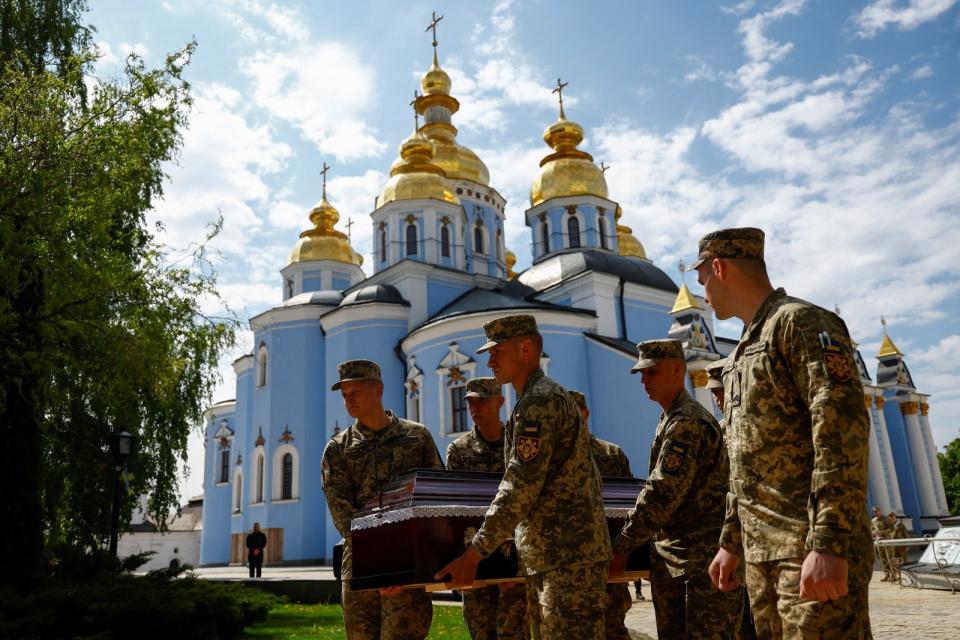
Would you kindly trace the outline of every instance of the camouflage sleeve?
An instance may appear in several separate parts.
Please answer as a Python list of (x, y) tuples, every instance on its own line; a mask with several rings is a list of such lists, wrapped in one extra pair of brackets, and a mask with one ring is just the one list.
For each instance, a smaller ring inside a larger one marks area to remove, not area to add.
[(522, 406), (518, 406), (514, 415), (512, 453), (507, 460), (506, 469), (497, 493), (486, 514), (483, 524), (470, 543), (482, 557), (488, 556), (503, 542), (511, 537), (517, 525), (528, 513), (540, 494), (556, 443), (558, 431), (566, 422), (573, 419), (572, 401), (563, 394), (552, 393), (523, 400)]
[(351, 520), (357, 509), (354, 503), (355, 496), (348, 480), (349, 476), (338, 444), (332, 441), (326, 445), (322, 458), (321, 471), (323, 490), (327, 500), (328, 507), (336, 527), (344, 538), (349, 537)]
[(726, 504), (725, 517), (719, 541), (719, 546), (724, 547), (731, 551), (735, 551), (741, 555), (742, 539), (742, 533), (738, 510), (737, 496), (729, 490), (726, 497)]
[(445, 468), (437, 447), (431, 433), (424, 427), (421, 433), (421, 467), (429, 469), (443, 469)]
[(456, 446), (456, 442), (452, 442), (448, 445), (447, 452), (447, 459), (446, 466), (448, 470), (462, 470), (464, 465), (463, 465), (461, 457), (459, 454), (459, 447)]
[(682, 417), (673, 421), (665, 427), (664, 441), (655, 464), (633, 508), (628, 514), (626, 523), (613, 543), (614, 551), (621, 553), (627, 553), (652, 538), (655, 532), (668, 524), (672, 516), (684, 501), (694, 482), (698, 472), (698, 461), (702, 458), (699, 451), (703, 438), (703, 430), (696, 420)]
[(618, 453), (618, 458), (619, 476), (623, 478), (634, 478), (630, 465), (629, 460), (623, 450), (619, 448)]
[(790, 316), (785, 322), (780, 349), (790, 367), (794, 382), (809, 410), (814, 456), (808, 513), (811, 528), (806, 541), (806, 548), (842, 557), (850, 557), (850, 536), (867, 503), (866, 488), (868, 450), (869, 418), (863, 400), (863, 390), (851, 352), (850, 338), (842, 321), (827, 312), (811, 307), (807, 307)]

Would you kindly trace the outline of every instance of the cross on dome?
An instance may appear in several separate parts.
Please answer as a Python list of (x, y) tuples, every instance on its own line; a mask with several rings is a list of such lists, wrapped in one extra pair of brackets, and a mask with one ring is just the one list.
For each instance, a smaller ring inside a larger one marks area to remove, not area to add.
[(432, 22), (425, 28), (425, 32), (432, 31), (432, 44), (434, 51), (434, 64), (437, 65), (437, 49), (438, 43), (436, 35), (436, 30), (438, 23), (444, 19), (442, 15), (438, 16), (434, 10), (432, 13)]
[(326, 186), (327, 174), (331, 168), (324, 160), (322, 169), (319, 173), (322, 177), (322, 199), (326, 199)]
[(565, 120), (565, 115), (563, 105), (562, 90), (567, 87), (569, 83), (563, 83), (558, 76), (556, 88), (552, 89), (552, 93), (557, 93), (558, 95), (560, 110), (560, 118)]

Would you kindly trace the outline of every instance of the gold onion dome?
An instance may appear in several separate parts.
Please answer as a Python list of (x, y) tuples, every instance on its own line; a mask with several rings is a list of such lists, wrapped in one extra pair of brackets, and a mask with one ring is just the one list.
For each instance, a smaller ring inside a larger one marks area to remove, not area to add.
[(459, 101), (450, 95), (452, 83), (448, 74), (439, 67), (435, 49), (432, 66), (421, 78), (421, 87), (423, 94), (416, 99), (416, 109), (419, 114), (425, 116), (426, 121), (420, 131), (435, 144), (433, 162), (444, 170), (449, 179), (468, 180), (485, 186), (489, 186), (489, 170), (474, 152), (456, 141), (457, 129), (450, 122), (451, 116), (459, 110)]
[(555, 151), (540, 161), (541, 170), (532, 183), (530, 197), (531, 207), (551, 198), (567, 196), (592, 195), (607, 198), (608, 191), (603, 171), (594, 163), (591, 155), (576, 148), (583, 141), (583, 128), (577, 123), (567, 120), (561, 108), (560, 118), (545, 130), (543, 137), (545, 141)]
[(321, 201), (313, 207), (309, 216), (315, 227), (302, 232), (300, 238), (290, 254), (289, 263), (317, 260), (331, 260), (349, 264), (362, 265), (363, 258), (350, 246), (347, 235), (333, 228), (340, 218), (339, 212), (327, 201), (325, 187)]
[(378, 208), (392, 201), (429, 198), (459, 204), (459, 200), (451, 188), (443, 169), (434, 162), (434, 144), (419, 132), (415, 132), (402, 142), (399, 148), (400, 158), (392, 164), (390, 173), (391, 177), (386, 184), (377, 202)]
[(636, 237), (632, 235), (632, 228), (620, 224), (619, 221), (622, 216), (622, 208), (618, 205), (615, 215), (617, 236), (618, 236), (618, 254), (622, 256), (633, 257), (647, 259), (644, 247)]
[(514, 279), (518, 274), (512, 270), (517, 261), (517, 256), (509, 249), (506, 250), (505, 261), (507, 279), (510, 280)]

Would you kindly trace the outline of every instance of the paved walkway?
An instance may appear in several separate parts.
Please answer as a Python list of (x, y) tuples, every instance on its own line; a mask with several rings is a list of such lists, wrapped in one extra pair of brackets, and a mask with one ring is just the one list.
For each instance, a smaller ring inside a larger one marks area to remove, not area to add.
[[(882, 573), (875, 573), (870, 589), (870, 606), (873, 637), (877, 640), (953, 640), (960, 637), (960, 594), (952, 594), (948, 591), (923, 590), (904, 588), (880, 581)], [(649, 597), (649, 585), (645, 581), (643, 591), (648, 600), (635, 601), (627, 617), (627, 625), (634, 637), (639, 640), (655, 640), (657, 636), (653, 607)]]

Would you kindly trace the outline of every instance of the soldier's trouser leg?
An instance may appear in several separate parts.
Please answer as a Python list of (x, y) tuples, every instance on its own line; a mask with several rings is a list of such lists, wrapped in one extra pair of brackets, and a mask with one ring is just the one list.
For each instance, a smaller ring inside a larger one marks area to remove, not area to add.
[(541, 635), (541, 616), (536, 583), (532, 576), (527, 578), (525, 585), (527, 608), (527, 616), (530, 624), (531, 632), (531, 636), (533, 640), (542, 640)]
[(381, 597), (382, 625), (381, 640), (423, 640), (428, 635), (432, 620), (432, 596), (424, 590), (417, 590), (411, 589), (389, 597)]
[(527, 614), (527, 603), (526, 586), (525, 582), (523, 583), (499, 587), (499, 596), (496, 615), (496, 628), (498, 640), (530, 640), (530, 625)]
[(732, 640), (738, 636), (742, 614), (743, 591), (721, 592), (713, 588), (705, 567), (691, 567), (686, 576), (672, 577), (663, 560), (654, 554), (651, 564), (651, 595), (654, 606), (659, 640)]
[(580, 640), (602, 640), (604, 630), (604, 610), (606, 606), (605, 592), (608, 567), (608, 562), (565, 565), (527, 578), (535, 584), (541, 615), (541, 640), (565, 640), (573, 638)]
[(499, 589), (496, 585), (488, 588), (467, 590), (463, 591), (463, 617), (472, 640), (497, 640), (497, 609), (499, 597)]
[(783, 639), (787, 640), (820, 638), (833, 639), (868, 640), (872, 638), (870, 627), (868, 601), (868, 585), (872, 571), (872, 556), (866, 553), (851, 560), (848, 569), (848, 595), (825, 603), (799, 599), (799, 582), (803, 558), (746, 564), (746, 581), (758, 639)]
[(349, 590), (348, 581), (344, 580), (342, 585), (341, 604), (343, 612), (345, 632), (347, 640), (379, 640), (381, 629), (381, 616), (380, 595), (375, 591), (368, 591), (354, 592)]
[(605, 624), (605, 640), (630, 640), (630, 636), (624, 621), (627, 613), (632, 605), (632, 600), (628, 583), (608, 584), (606, 590), (607, 604), (604, 616)]

